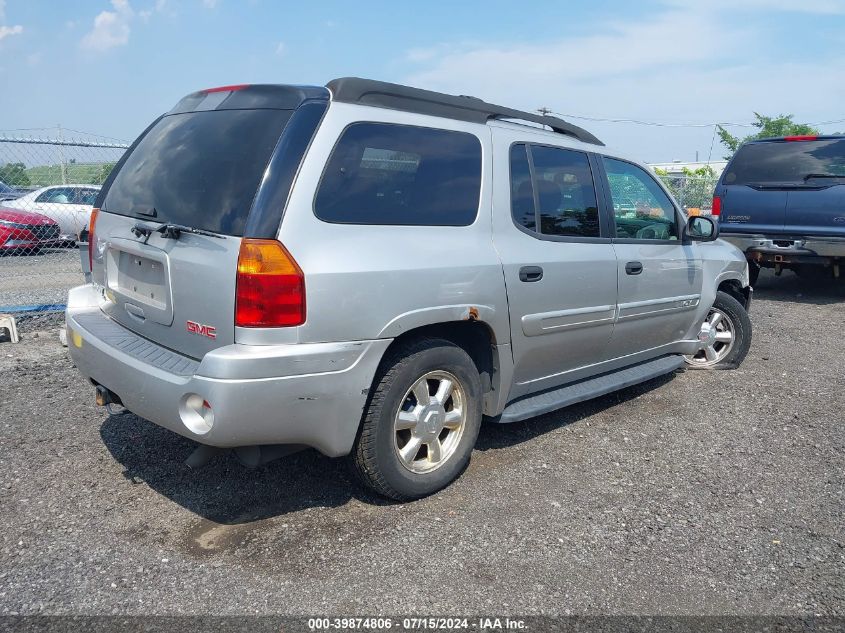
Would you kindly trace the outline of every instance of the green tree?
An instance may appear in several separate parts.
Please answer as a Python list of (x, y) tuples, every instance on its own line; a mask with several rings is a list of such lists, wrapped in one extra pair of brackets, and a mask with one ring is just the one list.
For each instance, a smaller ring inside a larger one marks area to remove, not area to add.
[(717, 132), (721, 141), (731, 152), (723, 158), (729, 159), (743, 142), (762, 138), (797, 135), (811, 135), (822, 133), (811, 125), (800, 123), (794, 123), (792, 114), (786, 115), (782, 114), (775, 117), (768, 117), (755, 112), (753, 116), (757, 119), (751, 124), (760, 131), (743, 138), (734, 136), (721, 126), (717, 126)]
[(115, 162), (110, 162), (101, 164), (99, 171), (94, 177), (92, 184), (103, 184), (110, 174), (116, 164)]
[(25, 165), (19, 161), (15, 163), (7, 163), (0, 167), (0, 180), (9, 186), (18, 187), (27, 187), (31, 185), (30, 179), (26, 171)]

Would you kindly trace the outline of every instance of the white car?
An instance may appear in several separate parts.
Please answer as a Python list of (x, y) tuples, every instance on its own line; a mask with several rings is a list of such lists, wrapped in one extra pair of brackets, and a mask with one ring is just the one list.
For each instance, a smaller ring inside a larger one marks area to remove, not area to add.
[(72, 242), (76, 240), (80, 231), (88, 226), (93, 205), (100, 190), (100, 185), (71, 185), (46, 186), (13, 200), (3, 201), (2, 206), (9, 208), (20, 209), (41, 214), (51, 218), (59, 224), (60, 228), (62, 241)]

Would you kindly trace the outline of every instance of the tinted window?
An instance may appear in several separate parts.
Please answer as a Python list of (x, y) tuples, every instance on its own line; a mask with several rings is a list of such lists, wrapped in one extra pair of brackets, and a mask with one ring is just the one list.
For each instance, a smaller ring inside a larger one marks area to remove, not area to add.
[(649, 174), (638, 166), (619, 160), (602, 157), (607, 174), (615, 218), (616, 236), (621, 238), (677, 240), (677, 222), (674, 207), (670, 199)]
[(374, 123), (358, 123), (349, 126), (338, 141), (326, 168), (315, 199), (315, 212), (318, 217), (329, 222), (366, 224), (465, 226), (475, 221), (479, 205), (481, 170), (481, 147), (478, 138), (467, 133), (398, 125)]
[[(599, 216), (593, 179), (587, 155), (581, 152), (551, 147), (517, 144), (511, 148), (511, 198), (512, 214), (516, 223), (530, 230), (536, 230), (536, 219), (539, 214), (540, 233), (547, 235), (591, 237), (600, 237)], [(533, 163), (533, 178), (530, 176), (528, 152)], [(540, 214), (535, 211), (535, 192)]]
[(513, 219), (518, 224), (530, 230), (535, 230), (536, 224), (536, 217), (533, 193), (533, 185), (531, 179), (525, 144), (512, 145), (510, 156), (511, 190), (511, 206)]
[(827, 140), (784, 142), (753, 143), (742, 146), (728, 166), (723, 179), (724, 184), (786, 183), (788, 184), (803, 183), (809, 174), (822, 174), (845, 177), (845, 139), (829, 139)]
[(272, 152), (292, 111), (268, 110), (223, 110), (186, 113), (165, 116), (141, 139), (116, 176), (105, 198), (103, 211), (131, 216), (156, 209), (156, 221), (165, 221), (232, 235), (241, 235), (254, 197)]
[(36, 203), (66, 204), (71, 203), (73, 196), (73, 189), (63, 187), (50, 189), (39, 195), (36, 199)]
[(95, 202), (99, 191), (92, 189), (77, 189), (74, 201), (75, 204), (79, 204), (92, 206)]
[(549, 235), (592, 237), (599, 237), (600, 231), (596, 195), (588, 159), (585, 153), (570, 150), (532, 145), (530, 149), (534, 168), (534, 181), (540, 213), (541, 233)]

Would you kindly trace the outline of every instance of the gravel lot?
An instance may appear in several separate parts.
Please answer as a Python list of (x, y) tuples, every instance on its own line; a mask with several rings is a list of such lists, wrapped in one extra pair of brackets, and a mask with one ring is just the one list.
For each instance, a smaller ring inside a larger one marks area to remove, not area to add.
[(93, 404), (93, 391), (75, 371), (52, 330), (0, 348), (0, 613), (151, 613), (432, 614), (845, 614), (845, 383), (843, 379), (845, 282), (808, 286), (789, 273), (778, 279), (763, 273), (753, 306), (754, 344), (742, 368), (733, 372), (683, 372), (522, 424), (484, 427), (469, 470), (455, 485), (433, 497), (407, 505), (386, 504), (353, 483), (343, 462), (308, 451), (250, 472), (225, 453), (197, 472), (182, 466), (193, 444), (132, 415), (109, 417)]
[(0, 259), (0, 306), (65, 303), (68, 289), (84, 283), (79, 252), (74, 247), (60, 249), (45, 249), (40, 255), (14, 255), (4, 254)]

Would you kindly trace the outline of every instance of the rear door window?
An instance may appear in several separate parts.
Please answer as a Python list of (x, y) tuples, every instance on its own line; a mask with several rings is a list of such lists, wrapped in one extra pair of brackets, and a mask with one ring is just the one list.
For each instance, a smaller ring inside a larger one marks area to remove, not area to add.
[(511, 147), (510, 156), (511, 200), (512, 216), (517, 225), (531, 231), (536, 231), (536, 212), (534, 200), (534, 191), (527, 154), (527, 146), (523, 144), (516, 144)]
[(77, 188), (75, 191), (75, 196), (73, 202), (74, 204), (78, 204), (92, 206), (95, 202), (99, 191), (94, 189), (82, 188)]
[(723, 182), (729, 185), (750, 185), (761, 184), (765, 185), (818, 183), (824, 180), (831, 180), (835, 183), (845, 181), (845, 139), (818, 139), (820, 140), (763, 142), (743, 145), (737, 152), (725, 171)]
[(531, 231), (537, 231), (537, 223), (539, 219), (539, 234), (564, 237), (600, 237), (600, 225), (595, 186), (588, 158), (585, 153), (573, 150), (545, 146), (517, 144), (511, 147), (511, 193), (512, 215), (517, 224)]
[(317, 217), (327, 222), (359, 224), (392, 225), (466, 226), (474, 222), (478, 212), (481, 177), (481, 147), (479, 139), (469, 133), (402, 125), (375, 123), (355, 123), (346, 128), (334, 149), (326, 167), (315, 198), (314, 210)]
[(103, 210), (111, 213), (152, 219), (235, 236), (242, 235), (252, 202), (271, 155), (291, 114), (290, 110), (259, 109), (255, 110), (213, 110), (168, 115), (159, 120), (139, 142), (117, 174), (104, 200)]

